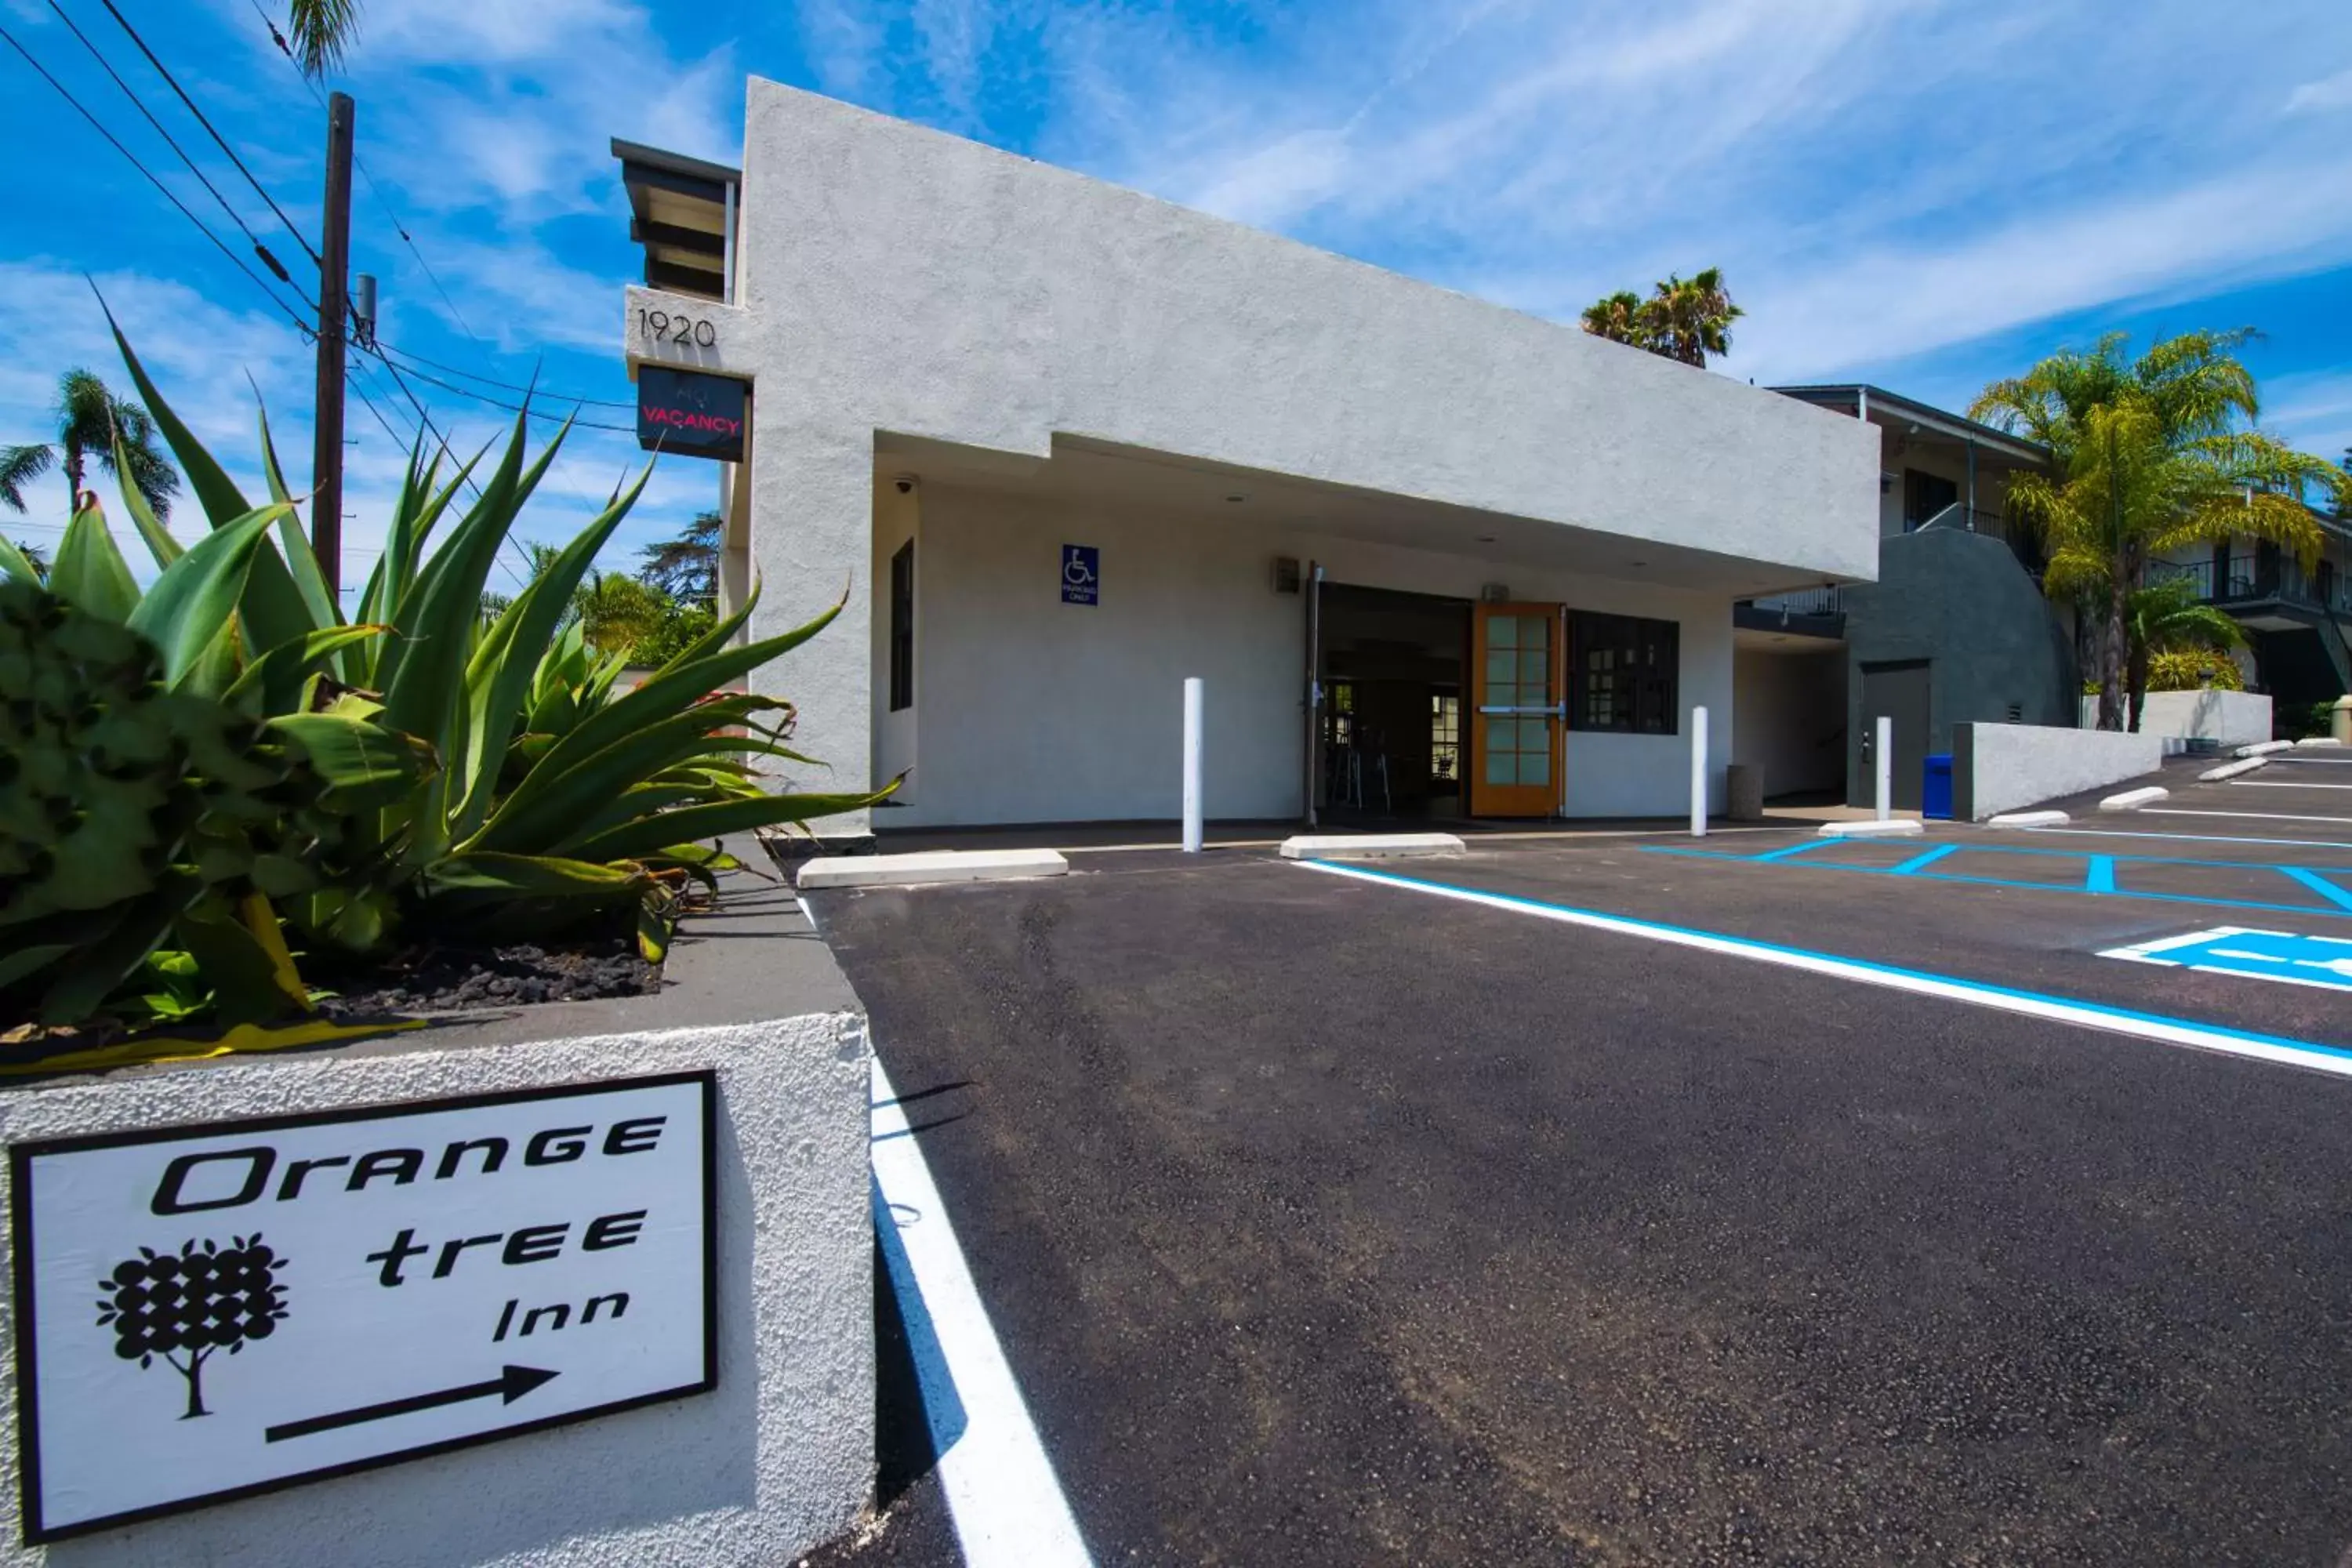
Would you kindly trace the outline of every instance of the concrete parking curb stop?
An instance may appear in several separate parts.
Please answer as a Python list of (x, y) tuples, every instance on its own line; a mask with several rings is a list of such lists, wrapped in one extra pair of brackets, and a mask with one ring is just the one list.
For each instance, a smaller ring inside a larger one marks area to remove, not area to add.
[(1006, 849), (972, 851), (935, 851), (819, 858), (803, 864), (796, 876), (795, 885), (803, 890), (880, 886), (904, 886), (1066, 876), (1068, 864), (1063, 856), (1051, 849)]
[(1286, 839), (1278, 848), (1283, 858), (1297, 860), (1396, 858), (1459, 856), (1465, 852), (1463, 840), (1454, 835), (1441, 833), (1412, 833), (1383, 835), (1300, 835)]
[(2269, 764), (2269, 757), (2265, 755), (2252, 757), (2224, 764), (2200, 773), (2199, 776), (2201, 782), (2221, 782), (2239, 777), (2261, 770)]
[(1910, 818), (1896, 818), (1885, 821), (1872, 820), (1822, 824), (1816, 832), (1822, 837), (1872, 837), (1914, 836), (1924, 832), (1923, 822)]
[(1998, 815), (1987, 820), (1985, 826), (1996, 828), (2036, 828), (2063, 826), (2071, 820), (2068, 813), (2058, 810), (2042, 810)]
[(2121, 793), (2103, 798), (2099, 803), (2098, 809), (2103, 812), (2118, 812), (2134, 811), (2168, 797), (2169, 791), (2162, 786), (2148, 786)]
[(2238, 747), (2233, 755), (2242, 759), (2264, 756), (2280, 752), (2293, 750), (2295, 742), (2289, 741), (2278, 740)]

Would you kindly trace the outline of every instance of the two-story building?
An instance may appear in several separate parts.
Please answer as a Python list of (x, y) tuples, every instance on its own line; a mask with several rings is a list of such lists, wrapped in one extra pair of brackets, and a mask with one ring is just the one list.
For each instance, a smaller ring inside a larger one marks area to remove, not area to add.
[(752, 681), (798, 705), (797, 746), (824, 764), (788, 770), (788, 785), (845, 789), (907, 775), (876, 827), (1173, 818), (1180, 807), (1182, 679), (1206, 680), (1206, 812), (1217, 819), (1294, 819), (1343, 809), (1527, 818), (1666, 815), (1687, 806), (1693, 708), (1710, 710), (1706, 777), (1717, 805), (1744, 724), (1733, 605), (1786, 590), (1867, 581), (1877, 570), (1885, 437), (1868, 423), (1048, 165), (764, 80), (751, 81), (741, 170), (616, 142), (647, 282), (627, 291), (624, 347), (667, 450), (719, 453), (727, 605), (760, 584), (752, 631), (771, 636), (847, 596), (835, 624)]

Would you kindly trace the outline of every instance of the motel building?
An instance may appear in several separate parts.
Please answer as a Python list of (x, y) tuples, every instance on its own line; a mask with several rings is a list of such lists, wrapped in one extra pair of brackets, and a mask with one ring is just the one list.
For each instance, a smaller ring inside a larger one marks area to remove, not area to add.
[(1558, 819), (1677, 815), (1690, 803), (1692, 709), (1708, 709), (1706, 776), (1718, 811), (1738, 735), (1735, 603), (1874, 577), (1880, 540), (1880, 431), (1861, 420), (971, 142), (754, 78), (741, 171), (616, 141), (647, 281), (627, 290), (625, 343), (646, 435), (674, 462), (714, 456), (725, 526), (721, 599), (736, 605), (758, 582), (753, 635), (774, 636), (848, 595), (838, 620), (751, 682), (798, 705), (797, 747), (826, 765), (785, 772), (784, 787), (845, 790), (907, 775), (872, 829), (1171, 820), (1180, 814), (1183, 679), (1205, 681), (1205, 813), (1212, 820)]

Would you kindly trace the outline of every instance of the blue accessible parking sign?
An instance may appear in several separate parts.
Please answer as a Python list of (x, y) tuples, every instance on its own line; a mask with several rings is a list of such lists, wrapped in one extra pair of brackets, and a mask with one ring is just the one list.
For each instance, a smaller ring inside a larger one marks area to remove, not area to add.
[(2311, 936), (2284, 932), (2224, 927), (2104, 952), (2101, 956), (2352, 992), (2352, 939)]
[(1099, 549), (1093, 546), (1065, 544), (1062, 549), (1061, 596), (1064, 603), (1093, 605), (1098, 602), (1099, 576)]

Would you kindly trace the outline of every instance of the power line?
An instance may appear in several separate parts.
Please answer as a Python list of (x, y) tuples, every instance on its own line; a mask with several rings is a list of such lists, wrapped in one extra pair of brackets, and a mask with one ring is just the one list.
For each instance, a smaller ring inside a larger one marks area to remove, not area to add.
[(287, 306), (253, 268), (178, 198), (176, 195), (135, 155), (68, 89), (51, 75), (12, 33), (0, 26), (0, 39), (4, 39), (69, 104), (217, 248), (308, 338), (313, 335), (312, 326)]
[[(396, 364), (380, 354), (376, 357), (398, 389), (415, 410), (424, 430), (430, 433), (442, 447), (454, 453), (454, 449), (448, 438), (436, 426), (423, 403), (407, 384)], [(504, 554), (496, 554), (494, 558), (519, 587), (528, 585), (526, 581), (507, 560)], [(467, 474), (465, 482), (478, 502), (482, 499), (481, 491)], [(501, 548), (511, 546), (520, 552), (510, 534), (501, 536)]]
[(397, 346), (379, 342), (378, 349), (411, 363), (412, 366), (423, 366), (503, 390), (531, 395), (554, 402), (634, 411), (636, 405), (633, 403), (553, 393), (541, 388), (502, 381), (437, 362)]
[[(513, 413), (524, 413), (532, 417), (560, 424), (567, 422), (565, 416), (509, 402), (442, 380), (412, 367), (409, 373), (418, 380), (457, 395)], [(635, 426), (572, 418), (569, 422), (576, 428), (593, 429), (635, 435)], [(399, 380), (398, 367), (387, 357), (379, 352), (377, 358)]]
[(287, 216), (243, 161), (116, 6), (113, 0), (100, 0), (102, 4), (147, 59), (284, 226), (315, 265), (323, 265), (319, 253)]
[(51, 9), (163, 141), (188, 168), (250, 243), (264, 265), (282, 282), (296, 289), (297, 297), (310, 304), (286, 269), (150, 110), (141, 97), (122, 79), (109, 61), (55, 0), (47, 0)]

